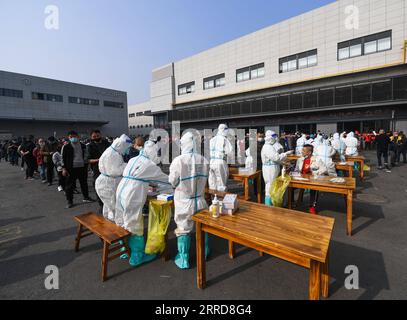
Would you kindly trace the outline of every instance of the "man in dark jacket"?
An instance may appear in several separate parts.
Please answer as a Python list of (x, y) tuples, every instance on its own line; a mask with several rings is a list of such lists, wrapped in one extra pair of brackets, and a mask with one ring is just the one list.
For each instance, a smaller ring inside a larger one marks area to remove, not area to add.
[[(93, 130), (91, 133), (91, 142), (86, 146), (87, 150), (87, 161), (91, 167), (93, 174), (93, 185), (95, 188), (95, 183), (100, 174), (98, 163), (100, 158), (104, 152), (110, 145), (107, 140), (103, 139), (99, 130)], [(102, 209), (103, 203), (100, 199), (98, 195), (96, 193), (98, 203)]]
[(390, 140), (389, 136), (387, 135), (386, 134), (384, 130), (380, 130), (379, 135), (375, 138), (377, 148), (377, 152), (378, 164), (379, 165), (378, 169), (382, 170), (384, 168), (382, 165), (382, 157), (383, 157), (386, 170), (390, 170), (388, 162), (388, 155)]
[(20, 149), (20, 153), (22, 157), (23, 157), (27, 167), (26, 170), (26, 180), (33, 180), (33, 177), (36, 166), (36, 160), (33, 154), (33, 152), (36, 147), (34, 143), (34, 138), (31, 134), (23, 144)]
[(400, 151), (398, 157), (399, 157), (398, 161), (401, 162), (401, 154), (403, 157), (403, 163), (407, 163), (407, 138), (403, 131), (401, 131), (400, 134)]
[(73, 193), (77, 178), (78, 179), (81, 187), (81, 191), (83, 195), (83, 202), (86, 203), (95, 202), (89, 196), (87, 177), (87, 163), (86, 146), (80, 142), (78, 133), (74, 131), (68, 132), (69, 143), (63, 146), (62, 151), (62, 166), (63, 170), (62, 173), (66, 180), (65, 188), (67, 203), (67, 208), (73, 208)]

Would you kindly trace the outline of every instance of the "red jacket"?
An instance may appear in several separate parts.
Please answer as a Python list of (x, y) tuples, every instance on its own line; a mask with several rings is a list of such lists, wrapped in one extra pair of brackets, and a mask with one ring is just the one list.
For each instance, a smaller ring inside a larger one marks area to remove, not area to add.
[(42, 153), (41, 153), (39, 148), (38, 147), (34, 149), (33, 152), (34, 157), (36, 158), (37, 164), (39, 166), (43, 164), (44, 164), (44, 159)]

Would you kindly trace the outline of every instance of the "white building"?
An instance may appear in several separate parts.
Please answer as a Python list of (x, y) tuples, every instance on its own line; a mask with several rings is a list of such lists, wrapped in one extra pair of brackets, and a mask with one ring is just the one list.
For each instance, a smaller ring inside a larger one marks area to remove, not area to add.
[(25, 136), (32, 134), (37, 137), (42, 136), (46, 138), (54, 135), (59, 138), (66, 135), (69, 130), (75, 130), (84, 136), (89, 136), (91, 129), (100, 129), (104, 135), (115, 136), (128, 132), (127, 121), (127, 96), (126, 92), (38, 77), (4, 71), (0, 71), (0, 134), (14, 137)]
[(272, 127), (281, 131), (309, 131), (364, 130), (396, 127), (407, 131), (407, 83), (406, 52), (407, 26), (407, 0), (340, 0), (325, 6), (255, 32), (198, 54), (153, 70), (149, 108), (153, 112), (156, 127), (170, 128), (171, 121), (180, 120), (183, 128), (215, 128), (220, 121), (226, 121), (230, 126), (242, 128), (257, 128)]
[[(151, 110), (149, 102), (146, 102), (134, 105), (128, 106), (128, 118), (129, 116), (128, 122), (129, 134), (132, 136), (145, 135), (149, 135), (153, 128), (153, 116), (151, 116)], [(150, 114), (149, 116), (146, 114)]]

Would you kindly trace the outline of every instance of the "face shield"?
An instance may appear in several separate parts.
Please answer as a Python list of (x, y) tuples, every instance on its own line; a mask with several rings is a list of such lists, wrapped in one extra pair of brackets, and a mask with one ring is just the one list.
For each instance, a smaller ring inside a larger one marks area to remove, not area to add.
[(228, 130), (229, 130), (227, 126), (228, 125), (222, 124), (218, 127), (218, 135), (221, 135), (225, 137), (228, 135)]
[(120, 138), (115, 139), (112, 144), (112, 148), (122, 155), (125, 155), (128, 148), (132, 145), (132, 141), (127, 135), (123, 134)]
[(144, 146), (143, 152), (146, 157), (156, 164), (160, 163), (159, 162), (158, 153), (157, 148), (155, 143), (151, 141), (147, 141)]
[(268, 131), (267, 130), (265, 139), (266, 143), (271, 144), (275, 144), (278, 138), (278, 135), (273, 131)]

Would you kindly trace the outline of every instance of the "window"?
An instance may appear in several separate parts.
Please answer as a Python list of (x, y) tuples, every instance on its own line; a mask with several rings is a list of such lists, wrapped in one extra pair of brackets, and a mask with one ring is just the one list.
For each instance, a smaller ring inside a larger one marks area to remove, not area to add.
[(129, 118), (135, 118), (135, 113), (131, 113), (130, 115), (129, 113)]
[(213, 89), (211, 88), (221, 87), (225, 85), (225, 74), (221, 74), (219, 75), (207, 78), (204, 79), (204, 90)]
[(314, 91), (309, 91), (305, 92), (304, 97), (304, 108), (314, 108), (318, 107), (318, 91), (316, 90)]
[(303, 93), (295, 93), (291, 95), (291, 99), (290, 99), (291, 104), (290, 109), (294, 110), (297, 109), (302, 109), (303, 105)]
[(332, 88), (328, 89), (321, 89), (319, 92), (319, 106), (322, 107), (326, 107), (333, 106), (334, 104), (334, 89)]
[(361, 85), (357, 85), (353, 86), (353, 91), (352, 95), (353, 103), (367, 103), (371, 101), (371, 85), (369, 84), (359, 84)]
[(243, 68), (236, 71), (236, 82), (242, 82), (255, 79), (262, 78), (265, 76), (265, 65), (266, 64), (263, 63), (255, 65), (249, 67)]
[(348, 87), (337, 87), (335, 90), (335, 105), (342, 105), (351, 104), (352, 88), (351, 86), (346, 86)]
[(122, 109), (124, 108), (124, 103), (120, 102), (104, 101), (104, 106), (106, 107)]
[(387, 81), (377, 82), (372, 84), (372, 100), (375, 101), (382, 101), (391, 100), (392, 98), (392, 84), (391, 79)]
[(10, 89), (0, 88), (0, 96), (6, 97), (19, 98), (23, 98), (23, 91), (21, 90), (16, 90)]
[(283, 73), (300, 69), (308, 68), (317, 65), (317, 49), (313, 50), (312, 50), (298, 54), (282, 58), (279, 59), (279, 73)]
[(394, 92), (394, 99), (396, 100), (403, 99), (407, 99), (407, 76), (404, 76), (400, 77), (394, 78), (393, 82)]
[(54, 102), (63, 102), (63, 96), (61, 95), (48, 94), (36, 92), (32, 92), (32, 99), (35, 100), (40, 100), (45, 101), (43, 100)]
[(282, 95), (277, 98), (277, 111), (289, 110), (289, 101), (290, 95), (288, 94), (286, 95)]
[(351, 58), (388, 50), (391, 50), (392, 46), (392, 30), (387, 31), (371, 35), (355, 39), (349, 41), (345, 41), (338, 44), (338, 60), (343, 60)]
[(180, 85), (178, 87), (178, 95), (183, 95), (190, 94), (194, 92), (195, 92), (195, 82), (191, 82), (186, 84)]
[(74, 104), (80, 104), (85, 105), (98, 106), (100, 105), (100, 101), (99, 100), (84, 98), (73, 97), (69, 97), (68, 99), (69, 103)]

